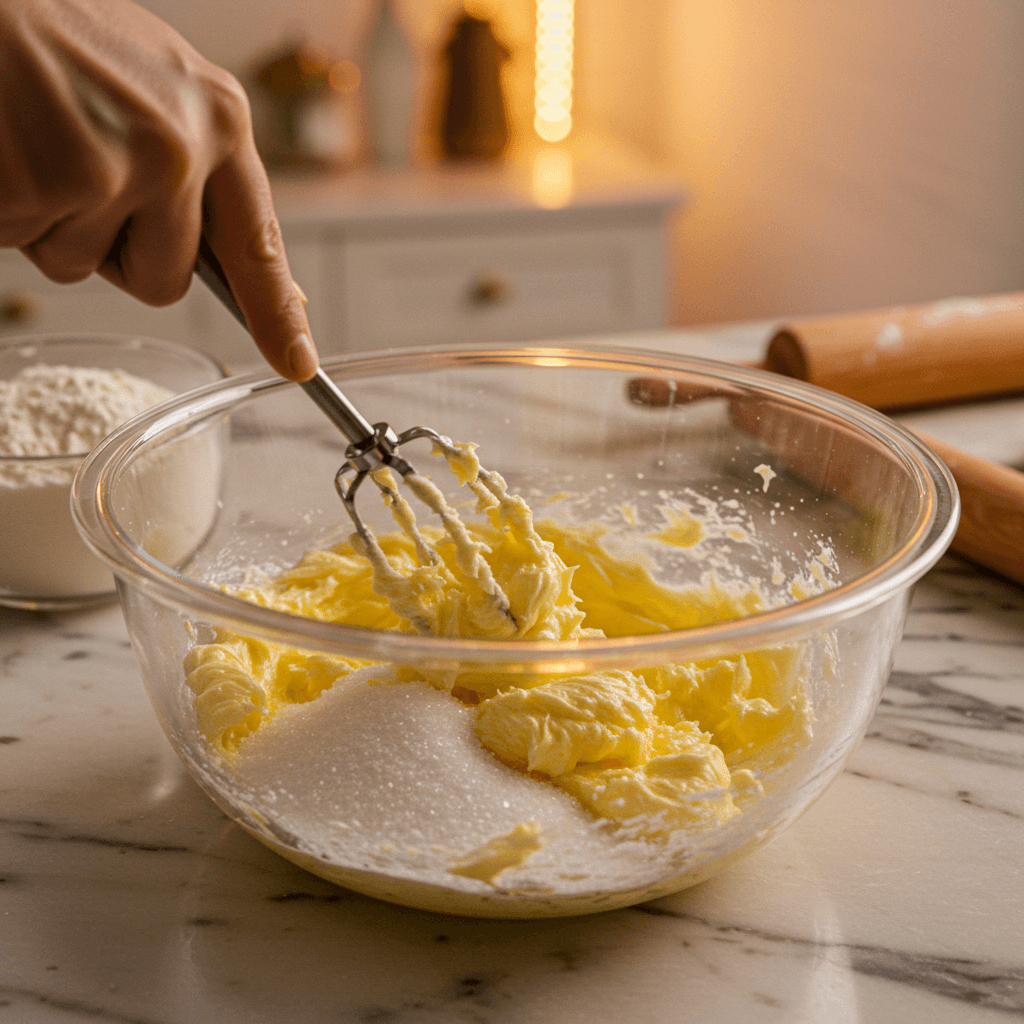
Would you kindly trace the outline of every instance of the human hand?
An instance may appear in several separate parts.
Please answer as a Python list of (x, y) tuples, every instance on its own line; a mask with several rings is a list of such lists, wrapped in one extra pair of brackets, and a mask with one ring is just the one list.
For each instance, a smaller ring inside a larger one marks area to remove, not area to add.
[(292, 281), (264, 167), (255, 149), (248, 101), (240, 84), (227, 72), (204, 59), (166, 23), (129, 0), (2, 0), (0, 7), (0, 246), (19, 247), (47, 277), (62, 283), (78, 282), (95, 272), (146, 303), (163, 306), (181, 298), (190, 286), (201, 234), (205, 234), (224, 271), (260, 350), (276, 371), (293, 380), (308, 380), (319, 365), (300, 296)]

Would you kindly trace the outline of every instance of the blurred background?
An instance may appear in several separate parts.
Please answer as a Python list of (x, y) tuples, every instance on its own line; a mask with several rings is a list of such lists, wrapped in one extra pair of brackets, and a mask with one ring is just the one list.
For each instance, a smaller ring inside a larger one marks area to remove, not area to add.
[[(237, 74), (250, 90), (262, 149), (271, 170), (294, 271), (322, 317), (314, 329), (325, 351), (449, 339), (512, 339), (779, 318), (1024, 289), (1024, 5), (1015, 0), (455, 0), (142, 0), (209, 58)], [(60, 299), (8, 254), (0, 268), (0, 331), (61, 328)], [(140, 314), (136, 304), (119, 322), (96, 326), (219, 340), (233, 328), (196, 306), (181, 323)], [(74, 286), (74, 322), (93, 324), (88, 304), (109, 317), (108, 299), (95, 282)], [(385, 307), (406, 318), (403, 326), (372, 324), (373, 310)], [(421, 246), (443, 235), (452, 244), (429, 252)], [(441, 265), (452, 267), (450, 282), (437, 277)], [(533, 231), (539, 247), (519, 245)]]
[[(1014, 0), (582, 0), (574, 10), (574, 135), (605, 135), (677, 173), (690, 198), (672, 225), (672, 322), (682, 324), (829, 311), (1024, 288), (1024, 5)], [(377, 12), (373, 0), (221, 0), (203, 5), (184, 0), (146, 0), (146, 5), (176, 27), (206, 56), (243, 76), (258, 57), (298, 37), (358, 61)], [(532, 120), (535, 0), (476, 1), (471, 12), (489, 20), (512, 55), (502, 73), (513, 128), (524, 133)], [(393, 8), (417, 56), (419, 117), (423, 118), (435, 87), (439, 52), (454, 14), (451, 0), (403, 0)]]

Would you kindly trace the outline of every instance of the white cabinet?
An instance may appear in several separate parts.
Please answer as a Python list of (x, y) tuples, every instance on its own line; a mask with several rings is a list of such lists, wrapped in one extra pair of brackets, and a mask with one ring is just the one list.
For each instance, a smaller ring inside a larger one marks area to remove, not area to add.
[(580, 333), (664, 325), (662, 262), (650, 256), (652, 240), (632, 229), (509, 231), (495, 236), (439, 234), (426, 237), (355, 239), (338, 247), (335, 257), (341, 265), (335, 277), (346, 282), (344, 299), (333, 312), (342, 328), (340, 343), (356, 338), (364, 348), (443, 342), (540, 339)]
[[(322, 316), (311, 325), (322, 353), (452, 342), (528, 341), (667, 326), (669, 313), (667, 235), (670, 216), (684, 198), (678, 185), (639, 171), (598, 174), (582, 164), (573, 166), (574, 185), (560, 205), (550, 205), (534, 191), (529, 173), (522, 168), (430, 168), (390, 174), (354, 172), (331, 181), (293, 178), (274, 181), (275, 198), (295, 276), (315, 304), (310, 289), (317, 291)], [(319, 265), (299, 269), (293, 254), (300, 243), (319, 253)]]
[(91, 332), (120, 333), (159, 337), (188, 343), (194, 338), (199, 327), (193, 307), (187, 300), (168, 307), (156, 308), (143, 305), (96, 275), (76, 284), (59, 285), (49, 280), (17, 250), (0, 249), (0, 338), (14, 334)]
[(183, 300), (166, 307), (151, 307), (140, 302), (96, 275), (76, 284), (63, 285), (50, 281), (19, 251), (0, 249), (0, 339), (17, 335), (104, 333), (160, 338), (191, 346), (207, 353), (235, 371), (259, 365), (260, 358), (249, 336), (217, 302), (201, 283), (196, 280)]
[[(419, 169), (387, 175), (365, 169), (333, 177), (278, 178), (272, 184), (293, 275), (310, 299), (307, 309), (316, 343), (324, 355), (358, 350), (451, 342), (529, 341), (668, 326), (667, 220), (683, 199), (678, 186), (636, 169), (607, 171), (589, 162), (566, 165), (573, 182), (556, 200), (534, 188), (529, 167)], [(49, 282), (17, 252), (0, 250), (0, 335), (35, 332), (106, 331), (164, 337), (198, 346), (237, 371), (262, 364), (251, 340), (198, 281), (180, 303), (161, 309), (144, 306), (97, 277), (66, 287)]]

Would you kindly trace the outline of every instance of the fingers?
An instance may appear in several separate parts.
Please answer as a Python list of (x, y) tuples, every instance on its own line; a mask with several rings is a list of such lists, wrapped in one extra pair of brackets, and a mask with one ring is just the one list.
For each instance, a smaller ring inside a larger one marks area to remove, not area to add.
[(249, 145), (242, 148), (214, 171), (207, 183), (205, 197), (207, 238), (224, 271), (260, 351), (275, 370), (288, 379), (302, 381), (310, 379), (318, 368), (318, 358), (300, 296), (292, 281), (265, 171), (253, 147)]
[(99, 265), (128, 210), (118, 204), (132, 176), (131, 160), (124, 144), (113, 144), (81, 110), (71, 70), (30, 34), (21, 47), (0, 46), (0, 245), (21, 248), (49, 277), (62, 282), (82, 280)]
[(83, 280), (100, 268), (115, 241), (128, 214), (129, 206), (118, 197), (106, 209), (98, 213), (75, 212), (61, 218), (33, 242), (21, 247), (21, 251), (48, 277), (60, 283), (72, 283)]
[(167, 305), (182, 299), (190, 285), (202, 228), (201, 190), (197, 187), (187, 186), (145, 204), (131, 215), (108, 247), (102, 265), (98, 267), (100, 275), (142, 301), (155, 306)]

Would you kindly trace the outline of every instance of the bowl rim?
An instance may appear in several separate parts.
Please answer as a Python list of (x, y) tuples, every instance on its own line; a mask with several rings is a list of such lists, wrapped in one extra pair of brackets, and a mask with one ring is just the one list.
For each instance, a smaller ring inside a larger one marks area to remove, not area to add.
[(409, 371), (487, 364), (556, 366), (577, 365), (669, 376), (694, 372), (723, 385), (750, 387), (771, 397), (808, 404), (879, 442), (906, 465), (920, 493), (920, 510), (900, 549), (848, 583), (779, 608), (696, 628), (651, 635), (566, 641), (455, 639), (385, 631), (318, 621), (252, 604), (176, 572), (137, 547), (121, 532), (106, 503), (110, 478), (140, 446), (172, 428), (225, 410), (240, 400), (264, 391), (299, 386), (265, 369), (203, 386), (144, 412), (110, 434), (83, 461), (72, 487), (72, 516), (87, 546), (109, 565), (118, 580), (136, 586), (161, 604), (188, 609), (207, 622), (275, 641), (373, 661), (414, 662), (437, 669), (487, 661), (509, 671), (579, 671), (582, 666), (651, 664), (741, 653), (756, 645), (782, 642), (830, 626), (872, 608), (909, 588), (936, 563), (952, 541), (960, 516), (959, 494), (950, 471), (927, 445), (906, 428), (866, 406), (810, 384), (754, 368), (688, 355), (594, 343), (579, 348), (566, 344), (456, 345), (352, 353), (322, 360), (322, 366), (344, 387), (344, 379), (396, 367)]
[[(221, 361), (198, 349), (165, 339), (129, 333), (60, 332), (6, 336), (0, 339), (0, 359), (8, 352), (20, 349), (45, 349), (65, 345), (71, 348), (87, 344), (109, 347), (112, 351), (135, 350), (142, 351), (146, 350), (174, 356), (213, 370), (223, 379), (230, 377), (230, 371)], [(90, 452), (86, 451), (45, 455), (13, 455), (0, 453), (0, 462), (10, 465), (22, 464), (57, 465), (69, 461), (81, 462)], [(68, 364), (85, 369), (91, 368), (87, 362)], [(54, 362), (47, 365), (65, 365)]]

